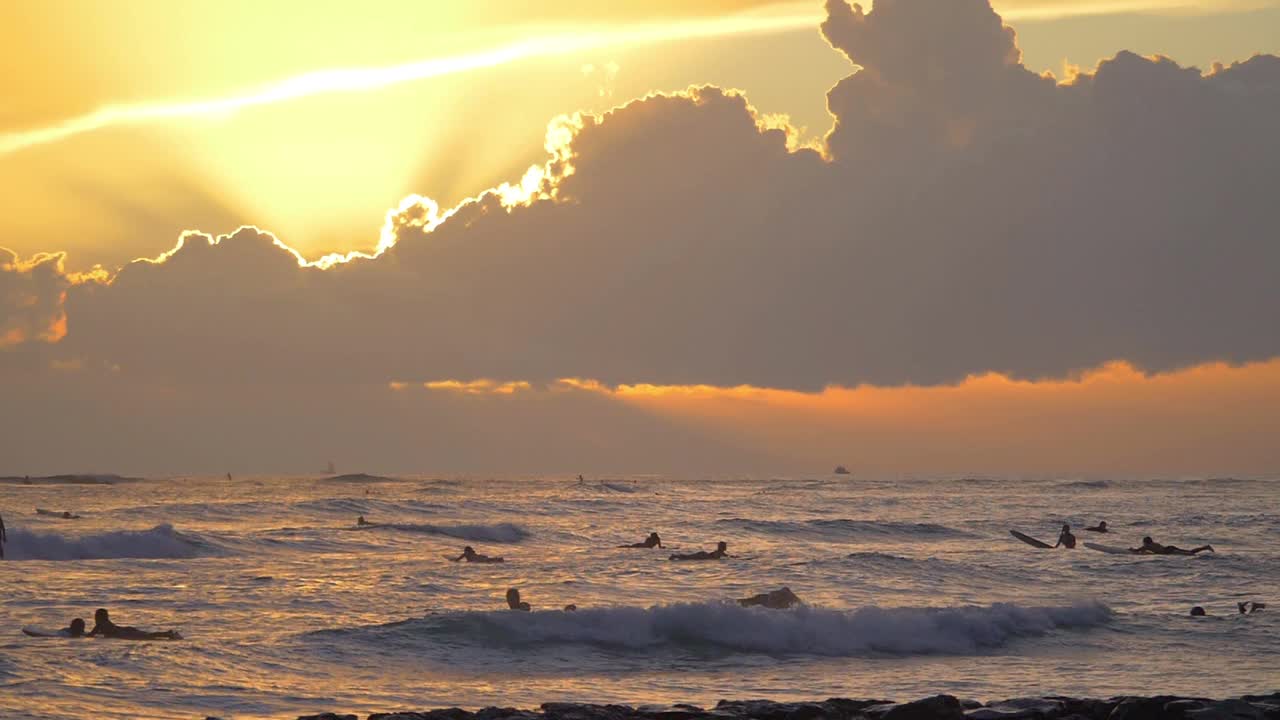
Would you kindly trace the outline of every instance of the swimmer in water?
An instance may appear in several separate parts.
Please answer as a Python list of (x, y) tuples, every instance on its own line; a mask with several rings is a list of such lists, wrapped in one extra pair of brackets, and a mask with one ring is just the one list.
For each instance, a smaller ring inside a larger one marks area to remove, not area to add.
[(518, 611), (531, 612), (531, 607), (529, 603), (521, 601), (518, 589), (514, 588), (510, 588), (506, 593), (506, 597), (509, 609)]
[(1054, 547), (1064, 546), (1068, 549), (1074, 549), (1076, 546), (1076, 537), (1071, 533), (1069, 524), (1064, 524), (1063, 526), (1057, 543)]
[(363, 515), (359, 515), (357, 521), (356, 525), (362, 527), (367, 526), (371, 525), (364, 517)]
[(75, 618), (70, 622), (69, 627), (59, 631), (59, 635), (72, 638), (79, 638), (85, 636), (86, 624), (82, 618)]
[(1262, 603), (1254, 602), (1240, 602), (1238, 605), (1239, 614), (1253, 613), (1266, 608), (1266, 605)]
[(792, 592), (789, 587), (784, 587), (768, 593), (763, 593), (747, 598), (737, 600), (738, 604), (744, 607), (758, 606), (773, 609), (786, 609), (804, 602)]
[(1190, 617), (1206, 617), (1206, 612), (1203, 607), (1199, 606), (1194, 606), (1190, 611)]
[(659, 548), (663, 548), (659, 535), (655, 532), (651, 532), (644, 542), (617, 546), (622, 548), (650, 549), (655, 547)]
[(465, 546), (461, 555), (457, 558), (450, 558), (454, 562), (465, 561), (471, 563), (500, 563), (505, 561), (502, 557), (491, 557), (479, 554), (470, 546)]
[(1108, 530), (1106, 521), (1100, 521), (1097, 526), (1084, 528), (1087, 531), (1105, 533), (1109, 532)]
[(1143, 538), (1142, 547), (1136, 548), (1131, 548), (1130, 552), (1137, 554), (1168, 555), (1179, 555), (1188, 556), (1195, 555), (1204, 551), (1215, 552), (1211, 545), (1205, 545), (1189, 550), (1183, 549), (1173, 545), (1163, 545), (1154, 542), (1150, 535)]
[(99, 636), (107, 638), (134, 640), (151, 640), (162, 639), (175, 640), (182, 638), (176, 631), (150, 632), (127, 626), (117, 626), (111, 621), (107, 610), (101, 608), (95, 611), (95, 627), (86, 635), (90, 637)]
[(715, 551), (710, 552), (702, 551), (686, 554), (673, 554), (668, 558), (673, 561), (715, 560), (727, 557), (727, 543), (723, 541), (719, 542)]

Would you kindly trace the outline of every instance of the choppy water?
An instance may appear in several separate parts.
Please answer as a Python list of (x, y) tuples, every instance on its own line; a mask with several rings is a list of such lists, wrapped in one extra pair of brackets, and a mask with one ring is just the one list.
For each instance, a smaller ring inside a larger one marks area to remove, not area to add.
[[(941, 691), (982, 699), (1055, 693), (1099, 696), (1164, 692), (1218, 696), (1280, 689), (1280, 484), (1272, 480), (1090, 481), (784, 479), (752, 480), (618, 478), (581, 486), (565, 478), (437, 479), (194, 478), (95, 485), (0, 485), (0, 510), (9, 529), (8, 562), (0, 563), (0, 717), (63, 718), (285, 717), (324, 710), (365, 711), (439, 706), (534, 705), (547, 700), (710, 703), (719, 698), (813, 699), (835, 695), (909, 698)], [(1080, 539), (1132, 545), (1144, 534), (1185, 547), (1211, 542), (1219, 553), (1192, 558), (1115, 556), (1086, 550), (1038, 551), (1008, 536), (1013, 527), (1053, 542), (1060, 522), (1082, 525), (1103, 518), (1114, 528), (1104, 539), (1079, 531)], [(21, 635), (22, 626), (56, 627), (109, 606), (117, 623), (184, 632), (182, 642), (40, 639)], [(710, 563), (671, 563), (663, 551), (613, 549), (653, 530), (674, 550), (707, 549), (726, 539), (735, 558)], [(745, 610), (722, 601), (788, 585), (811, 605), (796, 611)], [(454, 564), (443, 559), (467, 544), (508, 559), (501, 565)], [(517, 585), (537, 613), (503, 611), (505, 589)], [(1238, 617), (1236, 600), (1271, 601), (1270, 611)], [(1218, 617), (1192, 621), (1185, 614), (1196, 603)], [(79, 521), (35, 513), (35, 508), (81, 513)], [(358, 513), (386, 527), (354, 530)]]

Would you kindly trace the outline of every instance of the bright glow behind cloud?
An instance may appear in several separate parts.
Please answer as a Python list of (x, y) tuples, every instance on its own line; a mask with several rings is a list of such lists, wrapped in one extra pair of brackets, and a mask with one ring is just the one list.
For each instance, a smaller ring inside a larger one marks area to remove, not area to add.
[(185, 118), (224, 117), (245, 109), (325, 94), (373, 91), (395, 85), (500, 66), (523, 60), (576, 53), (607, 47), (648, 44), (691, 39), (812, 29), (821, 19), (815, 12), (791, 15), (743, 16), (662, 24), (648, 24), (613, 30), (596, 30), (546, 35), (481, 51), (385, 67), (328, 69), (307, 73), (220, 98), (107, 106), (51, 126), (0, 135), (0, 156), (109, 127)]

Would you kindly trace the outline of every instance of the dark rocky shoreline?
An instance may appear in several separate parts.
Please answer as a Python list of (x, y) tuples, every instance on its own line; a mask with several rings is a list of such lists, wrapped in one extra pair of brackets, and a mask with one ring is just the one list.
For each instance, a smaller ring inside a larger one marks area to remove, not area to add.
[[(943, 694), (907, 703), (876, 700), (831, 699), (819, 702), (721, 701), (710, 710), (690, 705), (654, 706), (595, 705), (568, 703), (545, 703), (537, 711), (492, 707), (474, 712), (454, 708), (369, 714), (366, 720), (1280, 720), (1280, 692), (1267, 695), (1251, 695), (1223, 700), (1170, 696), (1081, 699), (1056, 696), (1014, 699), (984, 704)], [(301, 716), (297, 720), (362, 720), (355, 714), (326, 713)]]

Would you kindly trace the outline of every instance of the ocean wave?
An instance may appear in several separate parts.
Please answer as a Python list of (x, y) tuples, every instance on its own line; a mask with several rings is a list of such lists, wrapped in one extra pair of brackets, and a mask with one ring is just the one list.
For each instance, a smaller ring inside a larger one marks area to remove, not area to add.
[(384, 524), (375, 524), (357, 528), (357, 530), (368, 531), (389, 530), (445, 536), (464, 540), (503, 543), (517, 543), (529, 537), (531, 533), (522, 527), (513, 523), (448, 525), (408, 523), (388, 523)]
[(1054, 487), (1060, 489), (1092, 490), (1099, 489), (1105, 489), (1111, 487), (1111, 483), (1106, 480), (1077, 480), (1058, 483)]
[(626, 607), (523, 613), (505, 611), (448, 613), (374, 627), (317, 631), (311, 635), (401, 646), (419, 639), (433, 646), (467, 644), (506, 650), (537, 650), (549, 645), (580, 645), (625, 652), (672, 650), (704, 653), (710, 650), (788, 655), (848, 656), (887, 655), (971, 654), (1000, 647), (1018, 638), (1042, 636), (1056, 631), (1089, 629), (1108, 622), (1112, 613), (1104, 604), (1088, 603), (1058, 607), (1024, 607), (1010, 604), (945, 608), (891, 608), (869, 607), (847, 611), (809, 607), (785, 611), (745, 608), (729, 603), (663, 605), (650, 608)]
[(401, 482), (398, 478), (361, 473), (350, 473), (346, 474), (336, 475), (319, 478), (323, 482), (346, 483), (371, 483), (394, 482)]
[(818, 519), (803, 521), (786, 521), (756, 520), (743, 518), (717, 520), (717, 525), (725, 525), (752, 532), (767, 534), (817, 536), (826, 539), (839, 539), (865, 537), (927, 538), (932, 539), (973, 537), (970, 533), (946, 526), (930, 523), (871, 521), (844, 519)]
[(12, 560), (48, 560), (52, 561), (127, 558), (149, 559), (188, 558), (210, 553), (211, 547), (195, 538), (178, 532), (171, 525), (163, 524), (147, 530), (109, 532), (76, 536), (37, 532), (16, 528), (8, 530), (8, 542), (5, 547), (5, 558)]

